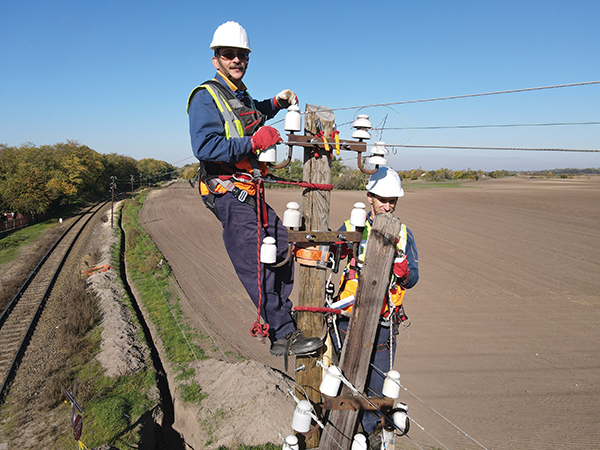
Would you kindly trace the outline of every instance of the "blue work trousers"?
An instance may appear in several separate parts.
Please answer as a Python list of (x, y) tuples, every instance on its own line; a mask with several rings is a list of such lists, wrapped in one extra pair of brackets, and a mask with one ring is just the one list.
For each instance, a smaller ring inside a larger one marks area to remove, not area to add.
[[(390, 367), (390, 348), (384, 344), (389, 343), (390, 337), (393, 327), (386, 327), (378, 324), (371, 361), (367, 378), (365, 392), (370, 395), (382, 396), (382, 392), (385, 376), (371, 366), (377, 367), (384, 374), (392, 369), (395, 358), (396, 342), (396, 338), (393, 339), (392, 348), (392, 367)], [(375, 412), (367, 411), (361, 411), (360, 416), (361, 423), (365, 432), (370, 433), (374, 431), (376, 426), (381, 420), (380, 414)], [(340, 320), (339, 326), (342, 344), (347, 333), (349, 324), (349, 320)], [(336, 336), (331, 337), (338, 352)], [(384, 347), (378, 351), (376, 347)]]
[[(240, 281), (244, 286), (253, 303), (258, 307), (259, 298), (258, 281), (258, 263), (259, 259), (257, 247), (258, 232), (257, 213), (248, 203), (242, 203), (229, 192), (215, 198), (215, 203), (219, 218), (223, 227), (222, 237), (229, 256)], [(293, 258), (288, 263), (278, 268), (260, 264), (262, 296), (261, 316), (270, 327), (270, 333), (269, 337), (273, 342), (296, 329), (290, 314), (293, 305), (289, 299), (293, 286)], [(261, 234), (260, 243), (265, 237), (270, 236), (276, 238), (277, 252), (277, 261), (282, 261), (287, 255), (288, 248), (287, 239), (287, 230), (273, 209), (267, 205), (268, 227), (261, 226)]]

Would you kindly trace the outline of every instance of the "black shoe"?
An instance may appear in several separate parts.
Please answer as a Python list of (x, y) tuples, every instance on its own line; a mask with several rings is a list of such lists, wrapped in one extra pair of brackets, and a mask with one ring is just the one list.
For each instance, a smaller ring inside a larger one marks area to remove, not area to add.
[(286, 335), (284, 338), (279, 339), (271, 344), (270, 353), (277, 356), (282, 356), (287, 354), (292, 355), (300, 355), (312, 353), (323, 346), (322, 340), (318, 338), (308, 338), (304, 336), (301, 330), (296, 330)]

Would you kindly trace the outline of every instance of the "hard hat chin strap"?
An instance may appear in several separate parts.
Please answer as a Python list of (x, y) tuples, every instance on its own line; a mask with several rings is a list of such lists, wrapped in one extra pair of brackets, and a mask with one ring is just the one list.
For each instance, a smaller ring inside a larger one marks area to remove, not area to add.
[(230, 73), (224, 66), (221, 61), (221, 56), (220, 58), (219, 50), (215, 50), (215, 57), (217, 60), (222, 73), (235, 85), (237, 86), (238, 82), (238, 81), (233, 78)]

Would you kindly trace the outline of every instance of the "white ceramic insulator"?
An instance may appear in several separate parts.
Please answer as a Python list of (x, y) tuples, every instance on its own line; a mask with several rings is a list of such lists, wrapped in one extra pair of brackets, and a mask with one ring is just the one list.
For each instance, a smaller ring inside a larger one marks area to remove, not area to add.
[(351, 136), (354, 139), (364, 139), (368, 140), (371, 139), (371, 136), (369, 132), (363, 129), (358, 129), (354, 131)]
[(302, 127), (302, 121), (300, 112), (300, 108), (296, 105), (292, 105), (288, 107), (284, 122), (284, 130), (294, 132), (301, 131)]
[(371, 156), (367, 158), (367, 163), (374, 165), (385, 166), (387, 165), (387, 160), (384, 158), (380, 156)]
[(389, 398), (395, 399), (399, 397), (400, 391), (400, 374), (397, 370), (392, 370), (388, 372), (384, 381), (384, 385), (382, 391), (383, 395)]
[(342, 373), (339, 367), (333, 365), (327, 368), (323, 376), (321, 384), (319, 389), (321, 393), (330, 397), (337, 397), (342, 381), (341, 379)]
[(297, 405), (294, 411), (292, 423), (292, 429), (301, 433), (305, 433), (310, 430), (311, 422), (312, 418), (310, 414), (311, 410), (311, 405), (309, 401), (305, 400), (301, 400)]
[(268, 264), (273, 264), (276, 262), (277, 254), (276, 240), (272, 237), (265, 237), (261, 246), (260, 257), (261, 263)]
[(351, 213), (350, 220), (350, 224), (355, 227), (365, 227), (366, 217), (367, 213), (365, 209), (365, 204), (361, 202), (354, 203), (354, 208)]
[(406, 413), (401, 411), (398, 411), (393, 414), (392, 418), (396, 426), (400, 431), (405, 432), (407, 428), (409, 419), (407, 414)]
[(283, 226), (290, 228), (299, 228), (301, 225), (301, 214), (299, 210), (300, 207), (298, 203), (294, 202), (290, 202), (287, 204), (287, 208), (284, 213), (283, 220)]
[(368, 129), (372, 128), (372, 124), (369, 119), (369, 115), (361, 114), (357, 116), (357, 120), (353, 121), (352, 127), (359, 129)]
[(362, 434), (356, 434), (353, 439), (351, 450), (367, 450), (368, 447), (367, 444), (366, 436)]
[(282, 450), (299, 450), (299, 445), (297, 436), (293, 435), (288, 435), (285, 439)]
[(380, 141), (376, 141), (378, 142), (375, 142), (373, 147), (370, 149), (371, 155), (383, 156), (389, 154), (384, 142)]
[(261, 151), (258, 156), (258, 161), (263, 162), (275, 163), (277, 160), (277, 153), (275, 145)]

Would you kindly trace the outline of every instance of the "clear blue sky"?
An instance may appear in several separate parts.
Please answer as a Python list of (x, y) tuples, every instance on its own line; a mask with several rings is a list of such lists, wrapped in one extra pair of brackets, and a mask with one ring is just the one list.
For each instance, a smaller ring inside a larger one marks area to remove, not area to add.
[[(271, 97), (286, 87), (298, 93), (302, 109), (308, 103), (337, 108), (600, 80), (600, 3), (596, 0), (576, 1), (346, 1), (262, 2), (83, 0), (2, 0), (0, 8), (0, 143), (16, 146), (29, 142), (39, 145), (76, 140), (102, 153), (114, 152), (139, 159), (150, 157), (181, 165), (192, 161), (185, 107), (190, 90), (214, 75), (209, 44), (216, 27), (227, 20), (237, 20), (247, 29), (253, 51), (245, 81), (255, 99)], [(600, 121), (600, 84), (532, 92), (372, 108), (359, 111), (370, 115), (374, 124), (381, 123), (387, 114), (386, 127), (411, 127), (551, 123)], [(600, 149), (600, 125), (572, 125), (568, 126), (384, 131), (382, 139), (390, 144)], [(402, 149), (390, 156), (391, 166), (398, 170), (425, 168), (530, 170), (564, 167), (600, 167), (600, 153), (579, 153)], [(349, 124), (358, 110), (344, 110), (335, 112), (342, 138), (351, 139)]]

